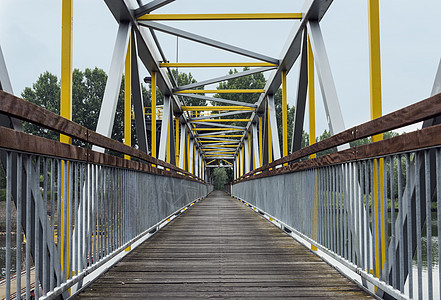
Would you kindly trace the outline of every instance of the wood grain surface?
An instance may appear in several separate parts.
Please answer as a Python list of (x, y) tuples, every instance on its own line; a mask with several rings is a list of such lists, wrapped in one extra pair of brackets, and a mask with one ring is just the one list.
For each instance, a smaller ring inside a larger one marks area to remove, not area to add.
[(232, 298), (267, 299), (292, 298), (303, 299), (370, 299), (372, 298), (310, 251), (240, 202), (219, 191), (215, 191), (204, 200), (199, 202), (129, 254), (121, 261), (78, 295), (75, 299), (155, 299), (159, 298), (166, 299)]

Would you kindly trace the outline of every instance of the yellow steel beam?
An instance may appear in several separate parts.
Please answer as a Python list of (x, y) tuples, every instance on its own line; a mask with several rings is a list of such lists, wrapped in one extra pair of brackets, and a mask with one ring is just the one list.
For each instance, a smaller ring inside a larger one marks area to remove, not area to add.
[(208, 165), (216, 161), (216, 159), (214, 159), (209, 162), (206, 164)]
[(210, 128), (192, 128), (193, 131), (244, 131), (244, 129), (232, 128), (224, 128), (212, 127)]
[(203, 136), (203, 138), (212, 137), (241, 137), (244, 135), (231, 135), (221, 134), (217, 134), (215, 135), (209, 135)]
[(251, 137), (249, 133), (248, 135), (248, 163), (249, 163), (248, 167), (251, 171), (252, 167), (251, 169), (252, 164), (251, 159), (251, 150), (252, 152), (251, 143)]
[(250, 119), (204, 119), (200, 120), (195, 120), (190, 122), (190, 123), (201, 122), (248, 122), (252, 120)]
[(187, 147), (186, 160), (185, 160), (187, 163), (187, 167), (186, 171), (190, 172), (190, 134), (187, 134)]
[[(129, 40), (125, 64), (125, 74), (124, 89), (125, 93), (124, 98), (124, 143), (129, 146), (131, 146), (131, 42), (129, 37)], [(124, 158), (130, 160), (130, 155), (124, 155)]]
[[(310, 42), (309, 35), (308, 37), (307, 52), (308, 84), (308, 104), (309, 112), (308, 110), (309, 124), (309, 145), (315, 144), (316, 138), (315, 140), (316, 135), (315, 124), (315, 86), (314, 77), (314, 58)], [(315, 158), (317, 154), (311, 154), (309, 158)]]
[(224, 159), (222, 159), (222, 161), (228, 164), (233, 166), (233, 164), (229, 162)]
[[(382, 116), (381, 83), (381, 64), (380, 41), (380, 29), (379, 6), (379, 0), (368, 0), (369, 37), (369, 58), (370, 74), (370, 97), (371, 119), (375, 119)], [(378, 170), (376, 159), (374, 162), (374, 212), (376, 221), (379, 217), (382, 221), (385, 215), (384, 206), (384, 197), (383, 172), (384, 164), (383, 159), (380, 159)], [(380, 254), (382, 263), (384, 264), (386, 253), (386, 249), (385, 244), (386, 240), (385, 233), (384, 222), (381, 222), (381, 237), (377, 225), (375, 228), (375, 240), (376, 272), (375, 276), (379, 278), (380, 262)], [(370, 137), (372, 142), (376, 142), (382, 140), (382, 134), (381, 134)], [(377, 173), (380, 172), (380, 200), (378, 197), (377, 183), (378, 179)], [(379, 200), (381, 209), (378, 212), (378, 204)], [(380, 238), (381, 240), (381, 250), (380, 247)]]
[(152, 138), (151, 144), (152, 142), (151, 149), (151, 156), (156, 158), (157, 157), (156, 148), (156, 72), (152, 72), (151, 75), (151, 89), (152, 93), (151, 98), (151, 109), (152, 113), (151, 118), (151, 140)]
[(218, 145), (208, 145), (203, 147), (206, 148), (216, 148), (220, 146), (223, 148), (237, 148), (237, 146), (231, 145), (224, 145), (221, 143)]
[(175, 141), (176, 148), (175, 153), (176, 151), (176, 166), (179, 166), (179, 148), (180, 150), (179, 139), (180, 135), (179, 134), (179, 119), (177, 116), (176, 121), (176, 143)]
[(175, 92), (175, 94), (190, 93), (196, 93), (213, 94), (220, 93), (218, 94), (225, 93), (263, 93), (266, 91), (263, 89), (221, 89), (219, 90), (184, 90)]
[(183, 106), (181, 107), (183, 111), (245, 111), (243, 110), (253, 111), (254, 109), (255, 108), (244, 106)]
[[(73, 8), (73, 0), (62, 0), (62, 33), (61, 56), (61, 87), (60, 110), (60, 115), (68, 120), (72, 120), (72, 63), (73, 41), (73, 30), (72, 26)], [(64, 260), (69, 261), (69, 251), (65, 251), (70, 248), (69, 230), (66, 237), (64, 233), (67, 226), (68, 229), (70, 225), (69, 214), (65, 215), (61, 213), (60, 232), (61, 255), (60, 260), (62, 263)], [(69, 211), (69, 203), (68, 199), (70, 198), (69, 192), (70, 188), (69, 185), (70, 180), (69, 175), (65, 176), (63, 174), (70, 174), (70, 163), (62, 160), (61, 169), (61, 186), (67, 185), (66, 194), (62, 188), (61, 191), (61, 207), (67, 206), (67, 211)], [(60, 142), (68, 144), (72, 144), (72, 138), (65, 135), (60, 135)], [(72, 277), (69, 268), (69, 264), (66, 264), (66, 269), (63, 269), (67, 279)], [(64, 249), (64, 244), (67, 247)]]
[(194, 21), (203, 20), (268, 20), (278, 20), (299, 19), (303, 18), (301, 13), (221, 13), (219, 14), (146, 14), (138, 18), (138, 20), (159, 21), (183, 21), (181, 20), (189, 21), (196, 20)]
[(160, 63), (160, 67), (184, 68), (194, 68), (215, 67), (277, 67), (277, 65), (272, 63), (262, 62), (233, 62), (229, 63)]
[[(288, 130), (287, 125), (288, 127), (287, 116), (287, 81), (286, 83), (287, 77), (287, 73), (285, 69), (283, 72), (282, 70), (282, 126), (283, 152), (283, 156), (287, 156), (288, 154)], [(288, 164), (283, 164), (286, 165)]]
[[(221, 143), (218, 145), (223, 145), (221, 144), (225, 142), (224, 141), (220, 141), (208, 140), (199, 140), (200, 143)], [(228, 143), (228, 145), (236, 145), (236, 148), (239, 143), (240, 142), (234, 142), (236, 143)]]
[[(61, 57), (61, 80), (60, 78), (61, 90), (60, 115), (68, 120), (72, 120), (72, 63), (73, 41), (73, 30), (72, 26), (73, 6), (73, 0), (63, 0), (62, 5), (62, 34)], [(71, 137), (64, 135), (60, 135), (60, 142), (68, 144), (72, 143)]]

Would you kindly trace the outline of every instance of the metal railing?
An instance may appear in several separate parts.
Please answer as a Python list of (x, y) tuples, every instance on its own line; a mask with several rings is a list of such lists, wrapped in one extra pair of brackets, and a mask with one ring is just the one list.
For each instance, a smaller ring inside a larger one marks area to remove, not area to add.
[[(311, 247), (350, 270), (348, 274), (381, 297), (391, 296), (397, 299), (436, 299), (440, 297), (441, 274), (438, 269), (441, 253), (438, 248), (441, 237), (441, 140), (441, 124), (382, 141), (304, 161), (298, 159), (316, 152), (347, 143), (362, 136), (363, 128), (365, 136), (375, 134), (433, 117), (441, 108), (441, 94), (426, 100), (386, 116), (351, 129), (247, 174), (236, 181), (232, 188), (234, 196), (247, 202), (277, 221), (295, 236), (310, 243)], [(426, 111), (418, 110), (426, 105)], [(429, 110), (436, 106), (435, 112)]]
[[(6, 175), (5, 188), (6, 211), (5, 242), (5, 266), (4, 295), (7, 299), (22, 295), (27, 299), (42, 297), (48, 299), (68, 297), (70, 288), (79, 289), (86, 281), (86, 276), (99, 269), (101, 273), (129, 247), (139, 240), (153, 234), (158, 228), (208, 193), (212, 188), (193, 175), (141, 152), (87, 130), (78, 125), (6, 93), (0, 92), (0, 112), (29, 121), (71, 136), (84, 139), (93, 144), (135, 157), (140, 161), (128, 160), (30, 135), (0, 126), (0, 158)], [(26, 114), (30, 109), (35, 109), (34, 114)]]

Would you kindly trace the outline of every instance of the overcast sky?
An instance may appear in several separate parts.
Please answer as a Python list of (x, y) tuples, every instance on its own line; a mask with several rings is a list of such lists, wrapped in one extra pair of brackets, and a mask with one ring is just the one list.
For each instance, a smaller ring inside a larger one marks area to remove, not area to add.
[[(441, 55), (441, 0), (380, 0), (383, 114), (388, 113), (429, 96)], [(60, 72), (61, 20), (61, 0), (0, 0), (0, 41), (15, 94), (19, 96), (25, 87), (30, 86), (46, 70), (59, 76)], [(370, 120), (369, 89), (367, 0), (334, 0), (321, 24), (346, 128)], [(80, 69), (98, 67), (108, 71), (110, 64), (117, 28), (116, 22), (102, 0), (74, 0), (74, 67)], [(257, 21), (215, 22), (199, 21), (195, 22), (170, 22), (166, 24), (264, 54), (278, 58), (288, 36), (296, 21)], [(157, 13), (287, 12), (299, 12), (304, 0), (240, 0), (179, 0), (157, 11)], [(244, 62), (250, 59), (191, 42), (179, 39), (178, 62)], [(159, 33), (159, 37), (169, 62), (176, 62), (176, 38)], [(179, 71), (191, 72), (198, 81), (226, 74), (229, 70), (220, 68), (215, 70), (189, 69)], [(298, 73), (297, 63), (288, 75), (288, 96), (290, 105), (294, 105)], [(319, 89), (317, 83), (317, 133), (321, 134), (327, 127)]]

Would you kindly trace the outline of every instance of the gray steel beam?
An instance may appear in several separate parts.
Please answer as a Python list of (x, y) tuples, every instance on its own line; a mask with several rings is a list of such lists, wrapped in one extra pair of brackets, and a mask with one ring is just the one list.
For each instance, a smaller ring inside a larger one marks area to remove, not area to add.
[(136, 41), (134, 34), (132, 34), (131, 45), (131, 51), (132, 55), (131, 60), (131, 73), (132, 79), (131, 83), (133, 104), (134, 106), (135, 118), (136, 132), (138, 141), (139, 149), (145, 153), (149, 153), (149, 149), (147, 135), (145, 117), (145, 112), (141, 89), (141, 84), (139, 79), (138, 58), (137, 52)]
[(0, 48), (0, 90), (2, 90), (11, 94), (13, 94), (13, 90), (9, 75), (7, 69), (4, 57), (2, 52), (1, 45)]
[[(118, 23), (125, 22), (131, 22), (133, 28), (137, 36), (138, 55), (146, 68), (150, 73), (157, 72), (157, 86), (163, 95), (172, 95), (172, 85), (166, 73), (159, 66), (159, 60), (153, 51), (154, 46), (148, 37), (146, 30), (138, 27), (138, 23), (133, 13), (134, 9), (128, 6), (129, 3), (124, 0), (105, 0), (106, 4)], [(173, 107), (175, 114), (182, 114), (181, 103), (177, 96), (172, 97), (174, 103)], [(188, 129), (192, 127), (186, 122)], [(183, 116), (184, 120), (187, 120), (186, 116)], [(194, 136), (191, 131), (189, 135)]]
[(238, 144), (240, 141), (241, 140), (233, 139), (220, 138), (204, 137), (203, 140), (209, 140), (215, 142), (220, 142), (229, 143)]
[(294, 119), (292, 140), (291, 149), (291, 153), (292, 153), (301, 149), (305, 111), (308, 82), (307, 54), (307, 33), (305, 29), (303, 34), (302, 49), (302, 53), (300, 65), (299, 76), (299, 82), (298, 86), (296, 102), (295, 107), (295, 115)]
[(233, 128), (237, 129), (246, 130), (246, 127), (240, 126), (228, 125), (219, 123), (211, 122), (194, 122), (197, 123), (199, 125), (206, 125), (212, 127), (230, 128)]
[(220, 49), (241, 55), (263, 61), (279, 65), (279, 60), (267, 56), (234, 46), (211, 39), (188, 32), (169, 26), (155, 22), (151, 21), (139, 21), (138, 23), (139, 25), (154, 29), (163, 32), (177, 36), (196, 42), (200, 43)]
[(161, 160), (165, 161), (166, 159), (167, 142), (170, 123), (171, 113), (171, 104), (170, 97), (165, 95), (164, 100), (163, 114), (162, 121), (160, 140), (160, 143), (158, 157)]
[(249, 136), (244, 139), (245, 161), (245, 173), (248, 173), (250, 170), (250, 157), (249, 153), (250, 149), (249, 148), (249, 144), (248, 142)]
[[(107, 137), (111, 137), (115, 115), (121, 84), (122, 76), (127, 49), (131, 26), (129, 23), (120, 23), (115, 44), (110, 68), (102, 102), (99, 116), (96, 129), (96, 132)], [(104, 152), (104, 149), (99, 147), (93, 146), (94, 151)]]
[[(245, 130), (240, 130), (236, 131), (232, 130), (231, 131), (227, 130), (228, 131), (215, 131), (207, 133), (199, 134), (197, 134), (197, 137), (202, 137), (212, 135), (218, 134), (235, 133), (239, 133)], [(215, 130), (214, 128), (213, 130)]]
[[(326, 50), (319, 23), (316, 21), (311, 21), (307, 23), (308, 32), (310, 37), (312, 50), (314, 55), (314, 59), (319, 80), (320, 87), (329, 127), (331, 135), (344, 131), (345, 127), (335, 86)], [(337, 148), (343, 150), (349, 148), (349, 145), (343, 145)]]
[(179, 168), (183, 169), (184, 165), (184, 162), (186, 158), (185, 156), (186, 148), (186, 127), (182, 126), (180, 132), (180, 144), (179, 163)]
[(255, 104), (249, 103), (236, 101), (227, 99), (218, 98), (201, 95), (195, 94), (188, 94), (184, 93), (186, 94), (179, 94), (180, 96), (184, 96), (193, 98), (198, 99), (210, 101), (224, 103), (235, 105), (250, 107), (255, 108), (258, 106)]
[(280, 148), (279, 138), (277, 124), (276, 112), (275, 111), (274, 96), (272, 95), (268, 95), (268, 117), (270, 120), (270, 126), (269, 130), (271, 130), (271, 134), (273, 150), (273, 155), (275, 161), (281, 157)]
[(190, 89), (193, 89), (198, 87), (216, 83), (246, 76), (271, 70), (275, 69), (277, 67), (262, 67), (258, 68), (252, 69), (246, 71), (230, 74), (228, 75), (215, 78), (186, 85), (177, 87), (178, 88), (173, 89), (173, 93), (174, 92)]
[(308, 20), (315, 20), (320, 21), (334, 0), (306, 0), (301, 11), (302, 14), (302, 18), (299, 23), (295, 23), (290, 33), (284, 48), (281, 53), (279, 67), (270, 74), (265, 87), (265, 93), (261, 94), (257, 102), (258, 107), (257, 112), (252, 114), (251, 119), (247, 126), (248, 130), (250, 128), (252, 123), (257, 121), (257, 113), (261, 113), (263, 113), (265, 109), (265, 101), (268, 94), (275, 94), (280, 86), (282, 79), (282, 71), (286, 71), (289, 72), (300, 54), (302, 39), (302, 33)]
[(258, 132), (257, 123), (253, 123), (252, 128), (253, 147), (254, 151), (253, 156), (254, 160), (255, 168), (259, 168), (260, 166), (259, 143), (258, 145)]
[(198, 117), (190, 118), (189, 121), (200, 120), (215, 118), (221, 117), (234, 115), (239, 114), (250, 113), (250, 111), (235, 111), (231, 112), (228, 112), (216, 114), (206, 115), (208, 116), (202, 116)]
[(215, 168), (219, 167), (226, 168), (233, 168), (233, 166), (229, 165), (207, 165), (204, 167), (209, 168)]
[[(0, 45), (0, 90), (2, 90), (11, 94), (14, 94), (8, 71), (6, 65), (2, 50)], [(0, 119), (4, 119), (0, 121), (1, 123), (6, 125), (2, 125), (7, 127), (12, 128), (18, 131), (23, 132), (23, 128), (22, 123), (21, 121), (15, 118), (13, 118), (0, 114)]]
[(137, 18), (145, 14), (147, 14), (168, 4), (175, 1), (176, 0), (154, 0), (156, 1), (152, 1), (136, 9), (134, 12), (135, 17)]

